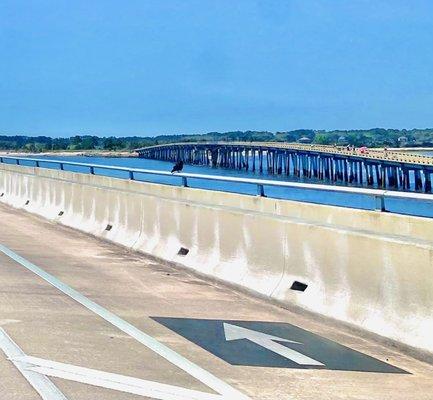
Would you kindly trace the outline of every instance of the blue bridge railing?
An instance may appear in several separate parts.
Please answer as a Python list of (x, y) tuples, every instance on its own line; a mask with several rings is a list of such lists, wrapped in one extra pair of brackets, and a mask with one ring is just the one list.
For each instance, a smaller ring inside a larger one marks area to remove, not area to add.
[[(332, 185), (236, 177), (230, 176), (212, 175), (188, 173), (171, 173), (167, 171), (123, 167), (110, 165), (82, 163), (63, 160), (41, 159), (22, 157), (0, 156), (0, 163), (11, 164), (34, 167), (67, 170), (71, 168), (81, 168), (80, 172), (98, 175), (112, 176), (116, 172), (131, 180), (168, 184), (181, 186), (224, 191), (246, 194), (255, 194), (259, 196), (278, 198), (323, 204), (328, 204), (346, 207), (376, 210), (382, 212), (392, 212), (429, 217), (433, 217), (433, 194), (406, 192)], [(238, 191), (233, 185), (254, 188), (254, 190)], [(156, 176), (164, 178), (163, 182), (154, 181)], [(307, 192), (316, 192), (315, 196), (304, 195)], [(216, 187), (217, 182), (225, 183), (223, 187)], [(199, 184), (195, 182), (204, 182), (208, 184)]]

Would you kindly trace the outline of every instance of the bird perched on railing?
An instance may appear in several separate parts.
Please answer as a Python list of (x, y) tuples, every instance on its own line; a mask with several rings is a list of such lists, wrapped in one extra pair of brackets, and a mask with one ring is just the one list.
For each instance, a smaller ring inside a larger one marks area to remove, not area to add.
[(171, 173), (178, 172), (182, 171), (184, 164), (185, 163), (181, 160), (177, 161), (175, 165), (173, 167)]

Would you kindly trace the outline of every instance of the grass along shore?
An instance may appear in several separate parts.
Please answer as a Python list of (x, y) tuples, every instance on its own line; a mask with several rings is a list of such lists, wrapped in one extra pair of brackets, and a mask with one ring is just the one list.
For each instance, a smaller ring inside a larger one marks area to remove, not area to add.
[(70, 151), (66, 150), (39, 152), (36, 153), (34, 152), (12, 151), (0, 150), (0, 156), (22, 157), (26, 157), (31, 156), (35, 157), (42, 156), (48, 156), (53, 155), (62, 157), (67, 156), (80, 156), (91, 157), (124, 158), (129, 158), (138, 157), (138, 154), (132, 151), (128, 151), (122, 150), (123, 151), (93, 150), (83, 150), (79, 151), (73, 150)]

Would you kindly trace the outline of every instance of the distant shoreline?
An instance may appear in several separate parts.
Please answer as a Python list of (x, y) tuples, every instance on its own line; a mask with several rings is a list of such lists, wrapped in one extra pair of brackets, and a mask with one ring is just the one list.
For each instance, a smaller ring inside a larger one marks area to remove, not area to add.
[(138, 157), (138, 154), (132, 151), (113, 151), (93, 150), (71, 151), (52, 151), (36, 153), (32, 152), (8, 151), (0, 150), (0, 155), (3, 156), (19, 157), (28, 156), (48, 156), (53, 155), (62, 157), (69, 156), (101, 157), (114, 158), (133, 158)]
[[(37, 153), (33, 152), (13, 151), (0, 150), (0, 156), (23, 157), (34, 156), (32, 157), (43, 156), (49, 156), (51, 155), (63, 157), (68, 156), (99, 157), (114, 158), (137, 158), (138, 154), (133, 151), (128, 151), (124, 150), (120, 151), (94, 150), (68, 151), (63, 150), (57, 151), (56, 150)], [(403, 148), (387, 148), (388, 151), (401, 152), (433, 152), (433, 147), (407, 147)], [(383, 148), (373, 148), (377, 150), (383, 150)]]

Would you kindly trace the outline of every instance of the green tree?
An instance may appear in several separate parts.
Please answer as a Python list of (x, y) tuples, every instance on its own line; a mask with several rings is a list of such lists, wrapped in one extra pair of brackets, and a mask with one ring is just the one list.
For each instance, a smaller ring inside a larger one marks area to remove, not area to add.
[(314, 139), (314, 143), (320, 144), (322, 145), (326, 145), (330, 144), (330, 138), (325, 134), (317, 134)]

